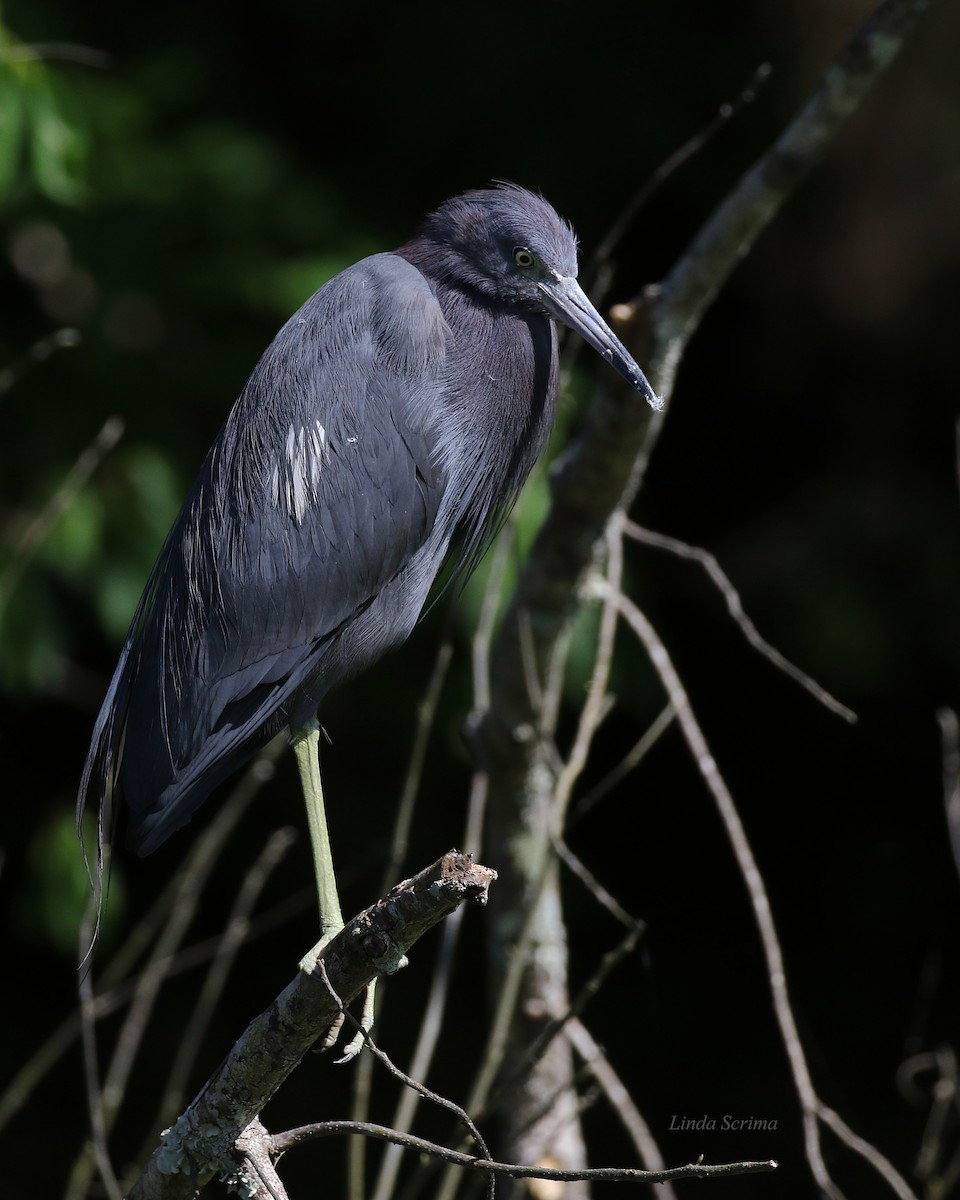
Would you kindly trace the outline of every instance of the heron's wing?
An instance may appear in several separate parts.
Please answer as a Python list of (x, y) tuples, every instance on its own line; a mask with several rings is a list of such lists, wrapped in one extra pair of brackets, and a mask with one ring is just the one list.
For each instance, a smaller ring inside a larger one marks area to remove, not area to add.
[[(189, 817), (214, 786), (289, 720), (288, 703), (305, 684), (317, 699), (324, 689), (407, 634), (416, 616), (406, 590), (397, 591), (396, 630), (383, 623), (360, 620), (384, 589), (399, 586), (430, 547), (443, 484), (443, 466), (437, 462), (435, 420), (442, 406), (447, 330), (440, 308), (419, 271), (395, 255), (377, 255), (345, 271), (320, 290), (283, 328), (256, 368), (216, 441), (151, 576), (98, 723), (84, 781), (101, 774), (101, 805), (109, 806), (115, 779), (130, 810), (130, 839), (142, 853), (154, 848)], [(423, 564), (422, 575), (436, 573), (440, 560)]]

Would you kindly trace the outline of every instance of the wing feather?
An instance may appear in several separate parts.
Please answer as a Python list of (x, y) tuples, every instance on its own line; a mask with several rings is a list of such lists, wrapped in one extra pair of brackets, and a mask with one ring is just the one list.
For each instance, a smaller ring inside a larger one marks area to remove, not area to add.
[[(434, 527), (446, 477), (436, 452), (449, 332), (439, 306), (419, 270), (388, 253), (359, 262), (323, 287), (284, 326), (253, 372), (212, 448), (151, 575), (101, 712), (81, 784), (80, 811), (92, 786), (98, 794), (102, 824), (108, 829), (120, 795), (130, 811), (129, 838), (143, 854), (187, 821), (212, 788), (289, 720), (291, 707), (303, 693), (314, 706), (324, 691), (365, 661), (364, 637), (390, 642), (382, 611), (376, 623), (357, 619), (429, 552), (419, 576), (434, 574), (445, 549)], [(405, 637), (417, 613), (404, 612), (394, 640)]]

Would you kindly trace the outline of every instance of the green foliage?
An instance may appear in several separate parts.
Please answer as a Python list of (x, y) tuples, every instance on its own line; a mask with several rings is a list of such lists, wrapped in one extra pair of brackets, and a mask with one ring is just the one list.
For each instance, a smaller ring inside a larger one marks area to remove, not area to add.
[[(79, 490), (34, 544), (28, 534), (12, 538), (12, 547), (0, 571), (0, 684), (9, 691), (42, 691), (73, 653), (75, 609), (78, 596), (90, 603), (103, 629), (115, 643), (123, 638), (151, 565), (182, 500), (182, 484), (165, 457), (153, 448), (141, 446), (117, 450), (97, 484)], [(52, 469), (45, 485), (38, 488), (35, 506), (42, 515), (59, 483)]]
[(10, 197), (18, 197), (30, 185), (49, 200), (62, 204), (76, 204), (86, 193), (84, 178), (88, 147), (87, 137), (71, 114), (76, 112), (76, 100), (68, 92), (61, 78), (49, 69), (37, 53), (0, 22), (0, 204)]
[[(104, 645), (114, 650), (127, 629), (150, 569), (216, 428), (275, 328), (331, 275), (383, 243), (356, 227), (338, 199), (318, 178), (295, 168), (281, 145), (245, 121), (196, 109), (209, 67), (190, 46), (157, 46), (104, 69), (83, 46), (71, 61), (48, 59), (0, 23), (0, 205), (4, 205), (9, 278), (0, 285), (16, 285), (0, 337), (0, 367), (9, 369), (2, 405), (8, 431), (0, 450), (0, 689), (19, 696), (58, 691), (73, 662), (92, 666)], [(54, 500), (102, 421), (114, 412), (124, 420), (128, 433), (61, 507)], [(66, 324), (80, 349), (53, 360), (34, 351)]]
[[(35, 830), (26, 850), (26, 876), (16, 904), (15, 919), (21, 936), (41, 942), (70, 959), (76, 960), (79, 947), (77, 933), (91, 897), (91, 889), (85, 866), (77, 847), (77, 826), (72, 806), (64, 805), (55, 809), (49, 818)], [(120, 872), (113, 871), (109, 887), (109, 903), (103, 907), (101, 937), (108, 944), (113, 930), (123, 919), (125, 890)], [(84, 819), (84, 840), (90, 854), (97, 843), (93, 820)]]

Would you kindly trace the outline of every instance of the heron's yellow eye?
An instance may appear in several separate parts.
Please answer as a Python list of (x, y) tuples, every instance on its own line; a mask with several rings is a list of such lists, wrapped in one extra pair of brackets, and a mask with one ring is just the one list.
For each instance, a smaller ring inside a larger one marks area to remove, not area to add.
[(528, 249), (523, 247), (516, 247), (513, 252), (514, 261), (517, 266), (522, 269), (530, 269), (535, 265), (536, 261), (535, 255)]

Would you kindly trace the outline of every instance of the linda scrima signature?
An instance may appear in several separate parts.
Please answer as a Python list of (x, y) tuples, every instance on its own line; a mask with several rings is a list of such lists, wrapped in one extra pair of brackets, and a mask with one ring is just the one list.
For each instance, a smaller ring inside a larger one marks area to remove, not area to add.
[(668, 1131), (776, 1131), (778, 1127), (777, 1119), (762, 1118), (753, 1116), (739, 1117), (730, 1114), (714, 1117), (704, 1114), (698, 1117), (672, 1114)]

